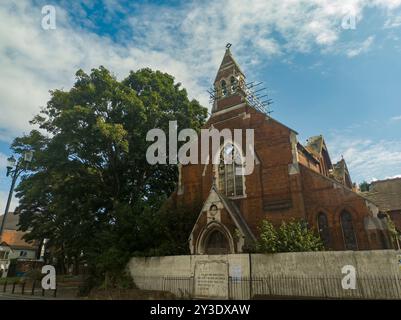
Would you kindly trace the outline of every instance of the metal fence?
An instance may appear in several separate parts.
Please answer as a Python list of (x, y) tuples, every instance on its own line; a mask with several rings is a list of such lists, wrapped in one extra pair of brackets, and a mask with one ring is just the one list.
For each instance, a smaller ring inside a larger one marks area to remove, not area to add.
[[(323, 276), (306, 276), (271, 275), (262, 277), (229, 277), (227, 280), (228, 295), (229, 299), (243, 300), (252, 299), (295, 299), (299, 298), (314, 299), (401, 299), (401, 276), (396, 277), (384, 276), (373, 276), (357, 277), (355, 289), (343, 289), (342, 284), (343, 277)], [(179, 277), (133, 277), (138, 288), (148, 290), (154, 290), (171, 292), (178, 298), (190, 299), (195, 296), (194, 277), (185, 276)]]
[(343, 277), (317, 276), (302, 276), (272, 275), (271, 276), (246, 278), (229, 278), (229, 297), (234, 299), (267, 298), (309, 298), (332, 299), (401, 299), (401, 277), (373, 276), (357, 277), (356, 282), (355, 289), (344, 289), (342, 285)]
[[(45, 296), (50, 294), (51, 296), (56, 297), (57, 295), (57, 288), (54, 290), (44, 290), (41, 286), (41, 281), (37, 280), (31, 281), (20, 281), (16, 280), (8, 281), (6, 280), (0, 284), (0, 292), (13, 294), (28, 295), (34, 296), (37, 295)], [(46, 291), (52, 292), (46, 294)]]

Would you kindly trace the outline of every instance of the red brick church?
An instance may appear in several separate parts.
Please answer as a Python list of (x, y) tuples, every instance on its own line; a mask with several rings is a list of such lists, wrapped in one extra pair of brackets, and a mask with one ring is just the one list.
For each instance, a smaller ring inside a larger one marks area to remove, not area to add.
[[(254, 129), (254, 142), (255, 160), (253, 172), (249, 175), (235, 175), (235, 164), (192, 164), (180, 166), (178, 189), (172, 198), (179, 204), (189, 206), (199, 200), (204, 204), (189, 238), (191, 254), (245, 253), (258, 237), (258, 229), (263, 219), (267, 219), (277, 226), (294, 218), (306, 220), (310, 228), (314, 229), (321, 237), (326, 248), (330, 250), (363, 250), (392, 248), (386, 220), (380, 219), (379, 210), (373, 203), (353, 189), (351, 178), (344, 159), (334, 165), (331, 161), (325, 141), (322, 135), (311, 137), (304, 146), (297, 139), (297, 132), (276, 120), (252, 105), (249, 98), (244, 75), (228, 47), (214, 81), (214, 102), (211, 115), (203, 128), (230, 129)], [(221, 152), (226, 152), (228, 146), (221, 146)]]

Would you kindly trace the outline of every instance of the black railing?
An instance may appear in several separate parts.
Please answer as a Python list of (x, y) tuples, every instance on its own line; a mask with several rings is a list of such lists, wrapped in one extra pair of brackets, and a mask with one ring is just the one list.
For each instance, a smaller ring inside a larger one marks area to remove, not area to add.
[(321, 276), (299, 276), (275, 275), (273, 276), (255, 277), (229, 278), (229, 297), (232, 299), (240, 299), (287, 298), (293, 299), (298, 298), (335, 299), (401, 299), (401, 276), (397, 277), (383, 276), (364, 276), (356, 278), (355, 289), (351, 288), (347, 289), (342, 286), (343, 277)]
[(24, 295), (28, 294), (32, 296), (38, 295), (45, 296), (49, 296), (56, 297), (57, 295), (57, 286), (55, 290), (44, 290), (39, 284), (39, 287), (36, 280), (32, 281), (16, 281), (16, 280), (9, 282), (6, 280), (2, 285), (2, 292), (5, 293), (17, 294)]
[[(227, 294), (221, 293), (231, 299), (295, 299), (299, 298), (314, 299), (401, 299), (401, 276), (361, 276), (356, 278), (355, 289), (344, 289), (342, 283), (344, 277), (324, 276), (319, 276), (299, 275), (295, 276), (283, 275), (271, 275), (260, 277), (228, 277), (227, 282)], [(133, 276), (138, 289), (164, 291), (173, 293), (177, 298), (188, 299), (196, 298), (195, 285), (195, 280), (193, 276), (137, 277)]]

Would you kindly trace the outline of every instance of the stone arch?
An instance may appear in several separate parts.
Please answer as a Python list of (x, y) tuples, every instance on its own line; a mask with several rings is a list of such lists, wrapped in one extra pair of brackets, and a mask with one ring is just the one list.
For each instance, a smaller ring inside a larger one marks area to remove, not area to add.
[(225, 254), (234, 253), (234, 241), (229, 231), (225, 226), (220, 223), (213, 221), (208, 224), (199, 235), (196, 246), (196, 254)]

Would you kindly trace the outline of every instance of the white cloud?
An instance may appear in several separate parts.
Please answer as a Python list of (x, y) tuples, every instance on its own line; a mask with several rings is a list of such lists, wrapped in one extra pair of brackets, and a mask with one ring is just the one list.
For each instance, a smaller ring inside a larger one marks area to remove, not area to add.
[(390, 179), (401, 178), (401, 174), (397, 174), (399, 175), (389, 176), (391, 177), (387, 177), (384, 179)]
[(263, 50), (266, 54), (271, 55), (275, 55), (280, 53), (280, 48), (276, 41), (273, 39), (259, 39), (256, 41), (256, 45)]
[(347, 136), (338, 136), (328, 141), (328, 147), (331, 153), (333, 160), (338, 161), (343, 156), (347, 163), (351, 176), (355, 181), (360, 182), (364, 180), (371, 181), (378, 178), (382, 179), (386, 177), (392, 177), (401, 174), (401, 141), (399, 140), (389, 141), (391, 140), (372, 141), (368, 139), (357, 139)]
[[(4, 191), (0, 191), (0, 215), (3, 215), (4, 213), (8, 197), (8, 192)], [(14, 196), (13, 198), (10, 205), (9, 212), (14, 212), (15, 209), (18, 205), (18, 198), (17, 200)]]
[(7, 164), (8, 166), (7, 158), (8, 158), (5, 154), (1, 153), (0, 154), (0, 168), (3, 169), (1, 168), (6, 168)]
[(352, 48), (347, 51), (347, 56), (351, 58), (355, 57), (359, 55), (368, 51), (371, 47), (374, 41), (374, 37), (372, 36), (370, 36), (364, 41), (358, 45)]
[[(49, 99), (48, 90), (56, 88), (68, 88), (73, 84), (75, 71), (79, 68), (86, 70), (103, 65), (110, 69), (120, 78), (126, 76), (130, 70), (147, 66), (170, 73), (187, 88), (191, 97), (198, 98), (205, 106), (209, 105), (206, 89), (210, 85), (222, 56), (225, 43), (230, 42), (234, 44), (233, 49), (245, 68), (272, 55), (290, 53), (294, 51), (306, 52), (315, 48), (331, 48), (337, 44), (341, 31), (341, 19), (351, 12), (361, 17), (365, 8), (374, 6), (390, 12), (401, 5), (401, 0), (294, 0), (212, 1), (187, 3), (180, 8), (171, 9), (152, 5), (137, 5), (134, 18), (128, 13), (130, 27), (134, 33), (133, 40), (125, 39), (124, 44), (119, 44), (106, 37), (99, 36), (74, 24), (65, 10), (80, 10), (83, 25), (90, 26), (90, 21), (85, 19), (85, 14), (77, 2), (63, 1), (64, 8), (57, 7), (57, 30), (41, 30), (41, 9), (28, 0), (2, 2), (0, 9), (0, 94), (1, 99), (0, 114), (0, 140), (10, 141), (13, 137), (29, 130), (28, 122)], [(127, 10), (114, 0), (104, 0), (108, 12)], [(350, 51), (350, 56), (362, 53), (372, 43), (372, 38), (358, 51)], [(123, 35), (127, 30), (119, 30)], [(276, 38), (278, 34), (280, 43)]]
[(397, 15), (399, 16), (392, 16), (385, 22), (384, 27), (385, 28), (389, 29), (392, 28), (396, 28), (401, 26), (401, 15)]
[(401, 115), (399, 116), (395, 116), (390, 119), (392, 121), (401, 121)]

